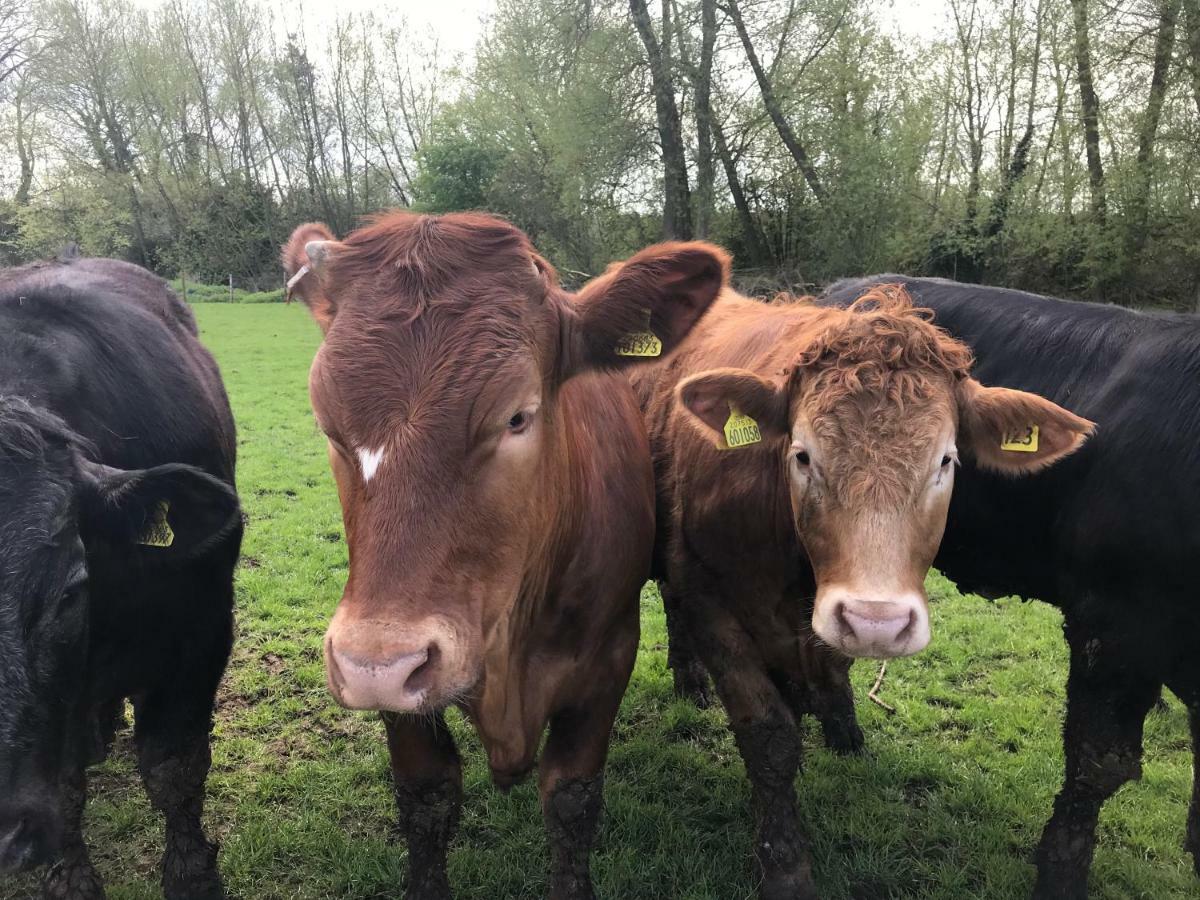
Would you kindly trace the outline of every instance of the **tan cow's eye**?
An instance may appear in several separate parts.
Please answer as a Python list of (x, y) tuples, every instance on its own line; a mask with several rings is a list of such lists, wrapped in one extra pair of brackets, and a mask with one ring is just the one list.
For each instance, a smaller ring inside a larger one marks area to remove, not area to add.
[(528, 427), (532, 417), (523, 410), (514, 414), (506, 424), (510, 433), (517, 434), (524, 432)]
[(954, 461), (950, 455), (943, 455), (940, 466), (944, 468), (950, 465)]
[(804, 450), (800, 450), (795, 454), (795, 458), (798, 465), (805, 467), (809, 466), (811, 462), (810, 456), (808, 452)]

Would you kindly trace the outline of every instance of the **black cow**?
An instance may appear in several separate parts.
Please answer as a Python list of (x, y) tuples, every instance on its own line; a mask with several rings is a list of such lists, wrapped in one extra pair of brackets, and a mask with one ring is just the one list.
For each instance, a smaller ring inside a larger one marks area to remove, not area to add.
[(103, 897), (102, 885), (89, 860), (80, 821), (86, 794), (84, 768), (103, 757), (126, 698), (133, 699), (138, 767), (151, 802), (167, 819), (162, 885), (168, 899), (223, 897), (215, 851), (200, 826), (214, 697), (232, 646), (233, 574), (243, 530), (234, 481), (235, 431), (218, 368), (198, 340), (192, 313), (162, 280), (135, 266), (110, 260), (63, 260), (0, 272), (0, 875), (56, 860), (45, 879), (45, 896), (78, 900)]
[[(1100, 805), (1126, 781), (1139, 778), (1144, 718), (1165, 683), (1188, 707), (1195, 754), (1200, 746), (1200, 318), (1053, 299), (1012, 290), (888, 274), (838, 282), (826, 291), (825, 301), (845, 304), (876, 283), (903, 283), (918, 304), (934, 309), (937, 323), (971, 346), (979, 359), (974, 371), (984, 383), (1036, 392), (1099, 424), (1096, 434), (1080, 452), (1032, 478), (1013, 480), (979, 471), (966, 459), (953, 495), (945, 537), (935, 563), (964, 590), (991, 596), (1018, 594), (1047, 601), (1062, 609), (1071, 656), (1064, 735), (1067, 774), (1037, 851), (1036, 898), (1085, 898)], [(1200, 874), (1200, 785), (1194, 786), (1187, 822), (1187, 844)]]

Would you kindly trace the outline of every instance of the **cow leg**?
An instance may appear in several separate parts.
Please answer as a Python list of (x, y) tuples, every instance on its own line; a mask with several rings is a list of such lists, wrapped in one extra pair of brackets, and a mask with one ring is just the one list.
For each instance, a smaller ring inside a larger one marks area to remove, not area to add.
[(612, 724), (620, 700), (608, 699), (558, 713), (551, 719), (550, 731), (539, 767), (539, 788), (551, 859), (551, 880), (549, 896), (553, 900), (590, 900), (594, 895), (590, 872), (590, 858), (601, 813), (603, 794), (603, 772)]
[(658, 587), (663, 601), (668, 639), (668, 666), (672, 671), (675, 696), (693, 701), (698, 708), (705, 709), (711, 705), (708, 674), (696, 651), (686, 618), (679, 608), (680, 599), (665, 580), (659, 580)]
[(409, 859), (409, 882), (405, 897), (409, 900), (445, 900), (451, 896), (447, 872), (447, 848), (459, 822), (463, 797), (461, 764), (457, 748), (441, 713), (421, 717), (388, 713), (383, 714), (391, 765), (399, 828), (407, 843)]
[(696, 602), (690, 619), (704, 663), (714, 676), (717, 693), (725, 707), (734, 737), (750, 778), (756, 823), (754, 855), (761, 878), (760, 895), (764, 900), (810, 900), (818, 895), (812, 877), (808, 842), (799, 822), (794, 783), (801, 761), (801, 747), (795, 719), (770, 676), (752, 640), (730, 614), (716, 602)]
[(1143, 722), (1158, 695), (1160, 684), (1142, 675), (1122, 657), (1118, 639), (1109, 640), (1067, 628), (1071, 654), (1064, 739), (1066, 763), (1065, 780), (1037, 850), (1037, 877), (1033, 896), (1039, 900), (1082, 900), (1087, 897), (1087, 879), (1095, 845), (1095, 831), (1101, 806), (1123, 783), (1140, 778)]
[(863, 733), (857, 721), (853, 690), (849, 676), (853, 659), (826, 646), (810, 644), (801, 650), (811, 659), (811, 671), (807, 672), (812, 709), (821, 724), (826, 747), (841, 755), (857, 754), (862, 751), (865, 741)]
[(43, 885), (44, 900), (104, 900), (105, 894), (102, 882), (91, 862), (82, 831), (82, 816), (86, 800), (87, 789), (85, 772), (81, 769), (62, 785), (62, 808), (65, 825), (62, 857), (48, 872)]
[(162, 887), (166, 900), (219, 900), (225, 896), (217, 865), (218, 845), (208, 839), (201, 825), (206, 783), (211, 764), (210, 736), (213, 702), (217, 678), (198, 679), (193, 683), (186, 673), (179, 678), (180, 684), (194, 684), (191, 695), (186, 697), (175, 692), (157, 691), (135, 699), (135, 737), (139, 772), (151, 803), (165, 818), (165, 847), (162, 862)]

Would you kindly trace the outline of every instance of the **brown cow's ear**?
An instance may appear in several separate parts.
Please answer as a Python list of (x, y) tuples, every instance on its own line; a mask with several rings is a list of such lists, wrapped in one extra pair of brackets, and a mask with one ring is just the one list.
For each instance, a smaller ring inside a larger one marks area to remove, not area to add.
[(1075, 452), (1094, 431), (1096, 425), (1035, 394), (998, 387), (985, 387), (973, 379), (966, 379), (959, 385), (960, 442), (982, 468), (1015, 475), (1038, 471)]
[(678, 401), (712, 442), (720, 449), (730, 449), (780, 438), (789, 434), (787, 391), (750, 371), (733, 368), (721, 368), (700, 373), (683, 380), (677, 388)]
[(282, 249), (281, 259), (287, 280), (287, 300), (297, 297), (305, 304), (323, 332), (328, 332), (336, 312), (335, 305), (329, 298), (324, 285), (322, 274), (329, 257), (339, 246), (329, 228), (322, 223), (307, 223), (297, 227)]
[(597, 368), (615, 368), (640, 362), (651, 362), (673, 351), (686, 336), (729, 281), (730, 256), (720, 248), (703, 242), (670, 242), (649, 247), (587, 284), (575, 297), (565, 338), (563, 368), (566, 375)]

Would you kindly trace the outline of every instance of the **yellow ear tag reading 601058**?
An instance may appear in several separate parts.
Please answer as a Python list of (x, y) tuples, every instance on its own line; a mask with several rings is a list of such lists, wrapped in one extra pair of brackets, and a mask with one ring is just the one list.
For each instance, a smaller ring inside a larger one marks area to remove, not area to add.
[(1039, 447), (1039, 427), (1034, 423), (1022, 431), (1004, 434), (1000, 448), (1007, 451), (1018, 452), (1036, 452)]
[(614, 348), (615, 354), (619, 356), (652, 358), (662, 355), (662, 341), (650, 330), (651, 310), (646, 310), (645, 318), (646, 324), (644, 331), (628, 333), (619, 340)]
[(145, 546), (165, 548), (172, 546), (175, 539), (175, 535), (168, 522), (167, 516), (170, 506), (168, 500), (160, 500), (154, 510), (152, 517), (145, 530), (139, 539), (138, 544)]
[(753, 418), (740, 412), (734, 405), (730, 404), (730, 414), (723, 429), (727, 449), (735, 449), (761, 442), (762, 438), (758, 423)]

